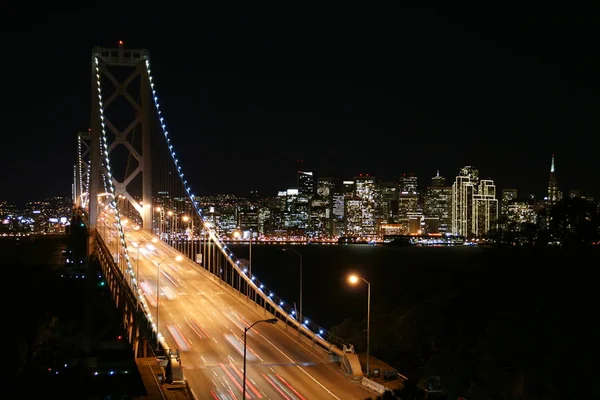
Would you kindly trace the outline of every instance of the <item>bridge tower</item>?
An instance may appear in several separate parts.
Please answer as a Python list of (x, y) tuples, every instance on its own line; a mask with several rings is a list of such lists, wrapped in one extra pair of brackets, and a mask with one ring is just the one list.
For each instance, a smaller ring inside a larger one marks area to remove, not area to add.
[[(144, 49), (125, 49), (121, 40), (116, 48), (108, 48), (94, 47), (92, 54), (92, 66), (91, 127), (90, 133), (91, 151), (89, 198), (89, 229), (95, 231), (99, 212), (98, 195), (105, 192), (110, 179), (114, 188), (114, 195), (127, 202), (138, 213), (143, 228), (152, 230), (152, 190), (150, 133), (156, 122), (153, 98), (145, 62), (149, 59), (149, 52)], [(110, 157), (110, 166), (105, 162)]]
[(87, 211), (88, 202), (89, 184), (90, 154), (91, 147), (90, 144), (90, 132), (79, 132), (77, 135), (77, 164), (75, 165), (74, 194), (74, 203), (76, 207)]

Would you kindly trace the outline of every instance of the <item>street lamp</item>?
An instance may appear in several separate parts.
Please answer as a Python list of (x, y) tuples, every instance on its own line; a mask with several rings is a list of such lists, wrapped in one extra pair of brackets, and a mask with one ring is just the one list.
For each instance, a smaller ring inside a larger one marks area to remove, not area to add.
[(299, 267), (299, 314), (299, 318), (300, 324), (303, 324), (303, 311), (302, 307), (303, 301), (303, 274), (302, 270), (303, 266), (302, 255), (301, 253), (291, 248), (282, 248), (282, 251), (291, 251), (298, 255), (300, 260)]
[[(172, 244), (174, 226), (173, 222), (174, 218), (172, 218), (174, 214), (173, 211), (169, 210), (165, 213), (170, 217), (169, 230), (168, 242), (171, 246)], [(167, 224), (165, 220), (165, 231), (167, 228)]]
[[(251, 230), (250, 228), (249, 233), (250, 231), (249, 238), (248, 260), (248, 276), (252, 278), (252, 228)], [(250, 290), (250, 286), (246, 284), (246, 292), (248, 298), (249, 296)], [(254, 296), (254, 300), (256, 303), (257, 299), (257, 294), (255, 290)]]
[(189, 257), (193, 259), (193, 256), (190, 256), (189, 251), (189, 225), (190, 217), (186, 215), (181, 216), (182, 221), (187, 223), (187, 227), (185, 231), (187, 237), (185, 241), (182, 245), (185, 254)]
[(159, 238), (162, 237), (162, 233), (163, 215), (163, 211), (164, 211), (162, 207), (159, 206), (154, 208), (157, 213), (159, 213), (158, 236)]
[(273, 318), (271, 319), (267, 319), (259, 320), (255, 322), (249, 326), (245, 328), (244, 329), (244, 342), (243, 365), (243, 394), (242, 399), (244, 399), (245, 400), (246, 396), (246, 351), (247, 331), (249, 330), (255, 325), (259, 323), (264, 322), (271, 324), (275, 324), (278, 322), (277, 318)]
[(248, 264), (249, 272), (250, 277), (252, 273), (252, 233), (252, 229), (250, 229), (249, 232), (250, 232), (249, 239), (249, 262)]
[(369, 282), (360, 276), (353, 274), (348, 277), (348, 282), (353, 285), (357, 284), (361, 280), (366, 283), (368, 287), (367, 312), (367, 348), (366, 352), (367, 358), (366, 366), (367, 370), (367, 376), (371, 375), (370, 374), (370, 354), (369, 356), (370, 350), (370, 318), (371, 286)]
[(156, 348), (158, 352), (159, 342), (159, 304), (160, 288), (159, 284), (160, 278), (160, 265), (164, 262), (170, 259), (174, 259), (176, 261), (182, 261), (182, 256), (178, 255), (174, 257), (173, 256), (167, 257), (161, 261), (157, 265), (157, 275), (156, 284), (157, 288), (156, 301), (157, 302), (156, 309), (156, 328), (157, 346)]

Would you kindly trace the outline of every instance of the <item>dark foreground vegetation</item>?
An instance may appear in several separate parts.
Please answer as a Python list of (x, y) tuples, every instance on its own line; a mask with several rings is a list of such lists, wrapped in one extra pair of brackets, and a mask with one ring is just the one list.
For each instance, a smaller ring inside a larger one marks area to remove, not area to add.
[[(7, 381), (16, 392), (14, 398), (33, 398), (37, 396), (70, 399), (114, 398), (125, 399), (145, 393), (127, 343), (122, 342), (119, 319), (100, 279), (93, 286), (91, 296), (86, 296), (84, 278), (85, 266), (73, 262), (69, 268), (64, 263), (74, 255), (70, 252), (76, 247), (69, 236), (42, 237), (0, 240), (0, 248), (4, 256), (1, 265), (4, 279), (11, 289), (3, 291), (2, 303), (5, 309), (5, 328), (8, 368)], [(94, 328), (91, 336), (86, 331), (86, 312)]]

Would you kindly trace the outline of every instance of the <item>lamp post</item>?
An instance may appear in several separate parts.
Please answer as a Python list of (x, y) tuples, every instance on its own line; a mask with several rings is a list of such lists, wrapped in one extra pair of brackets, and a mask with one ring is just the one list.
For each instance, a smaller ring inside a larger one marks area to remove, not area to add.
[(299, 318), (300, 324), (303, 324), (303, 310), (302, 306), (303, 302), (303, 265), (302, 254), (299, 252), (291, 248), (282, 248), (282, 251), (291, 251), (298, 255), (300, 260), (299, 267)]
[[(250, 229), (249, 244), (249, 251), (248, 270), (248, 276), (252, 278), (252, 229)], [(250, 288), (248, 284), (246, 285), (247, 289), (247, 297), (249, 297), (249, 294)], [(256, 290), (254, 296), (254, 300), (256, 303), (257, 299), (257, 295)]]
[(160, 265), (164, 262), (170, 259), (173, 259), (177, 261), (181, 261), (182, 257), (178, 255), (174, 257), (172, 256), (165, 258), (157, 264), (157, 275), (156, 284), (157, 288), (156, 301), (157, 302), (156, 309), (156, 329), (157, 345), (156, 349), (158, 352), (159, 342), (159, 304), (160, 288), (159, 284), (160, 278)]
[(249, 239), (249, 261), (248, 265), (249, 271), (249, 276), (251, 276), (252, 272), (252, 268), (251, 270), (252, 264), (252, 229), (250, 229), (249, 232), (250, 232)]
[(279, 321), (275, 318), (271, 318), (273, 319), (267, 319), (259, 320), (255, 322), (249, 326), (245, 328), (244, 329), (244, 342), (243, 365), (243, 392), (242, 399), (245, 400), (246, 396), (246, 353), (247, 331), (249, 330), (255, 325), (259, 323), (264, 322), (271, 324), (275, 324)]
[(189, 240), (189, 224), (190, 218), (188, 215), (184, 215), (181, 217), (182, 221), (187, 223), (187, 227), (185, 228), (185, 232), (187, 237), (182, 246), (184, 254), (190, 258), (193, 259), (193, 258), (189, 253), (189, 249), (190, 245)]
[[(173, 215), (174, 215), (173, 211), (169, 210), (165, 213), (170, 217), (170, 220), (168, 226), (169, 231), (168, 240), (168, 244), (172, 245), (173, 231)], [(167, 223), (165, 220), (165, 231), (167, 228)]]
[(158, 235), (159, 238), (163, 237), (162, 236), (162, 229), (163, 211), (164, 211), (162, 207), (158, 206), (159, 207), (155, 207), (155, 211), (159, 213)]
[(369, 282), (360, 276), (353, 274), (348, 277), (349, 283), (353, 285), (357, 284), (361, 280), (366, 283), (368, 288), (367, 305), (367, 347), (366, 351), (367, 359), (366, 365), (367, 371), (367, 376), (371, 375), (370, 374), (370, 315), (370, 310), (371, 286)]

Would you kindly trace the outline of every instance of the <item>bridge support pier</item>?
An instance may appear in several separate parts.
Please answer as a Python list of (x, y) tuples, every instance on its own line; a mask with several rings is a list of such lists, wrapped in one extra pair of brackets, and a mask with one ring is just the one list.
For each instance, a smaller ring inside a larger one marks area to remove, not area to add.
[(94, 257), (92, 256), (96, 256), (96, 236), (97, 232), (95, 228), (88, 227), (90, 228), (87, 229), (89, 229), (87, 241), (87, 256), (88, 262)]

